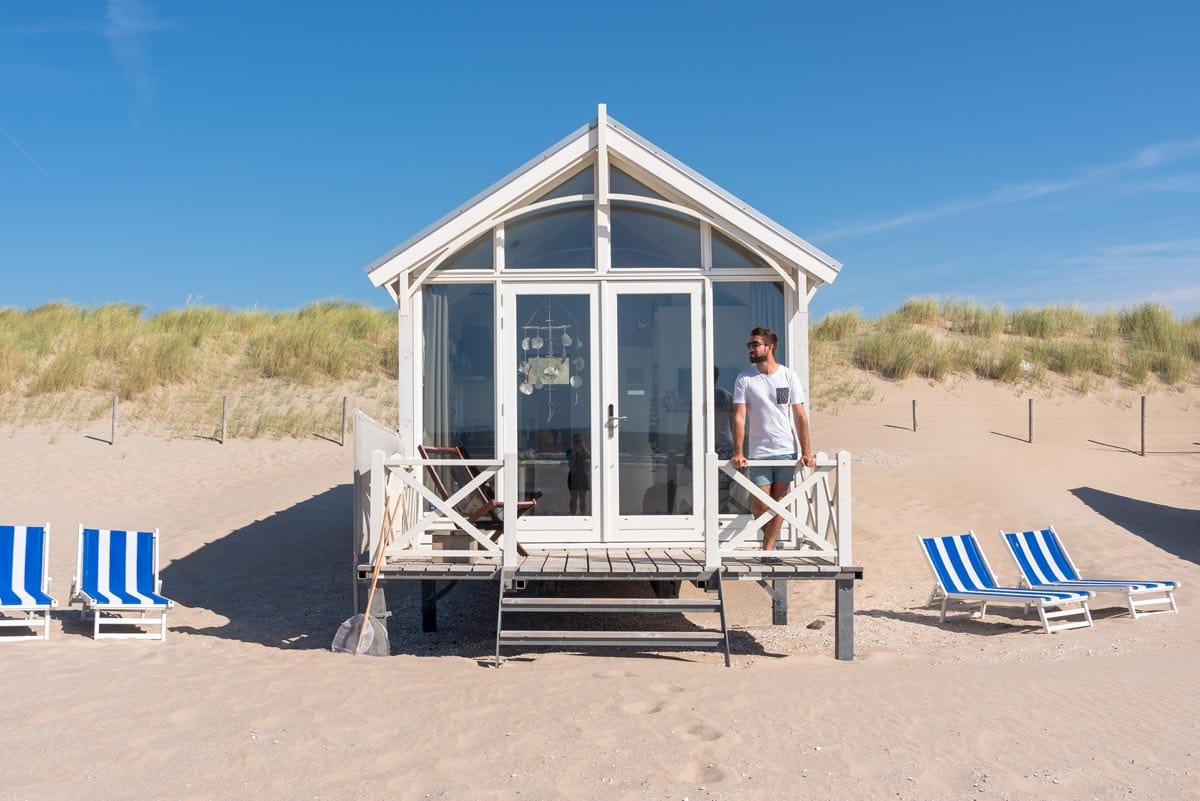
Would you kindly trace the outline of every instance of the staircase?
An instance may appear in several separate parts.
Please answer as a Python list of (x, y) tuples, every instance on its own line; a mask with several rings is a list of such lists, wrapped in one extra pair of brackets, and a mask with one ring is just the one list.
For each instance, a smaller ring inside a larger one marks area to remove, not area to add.
[[(715, 590), (715, 598), (673, 598), (651, 597), (646, 598), (517, 596), (512, 594), (512, 581), (501, 578), (498, 609), (495, 665), (500, 666), (502, 646), (555, 646), (564, 648), (624, 646), (652, 650), (663, 648), (724, 648), (726, 667), (731, 665), (729, 644), (720, 571), (716, 570), (706, 579), (706, 589)], [(719, 613), (720, 628), (693, 631), (617, 630), (534, 630), (506, 628), (506, 615), (515, 612), (562, 613)]]

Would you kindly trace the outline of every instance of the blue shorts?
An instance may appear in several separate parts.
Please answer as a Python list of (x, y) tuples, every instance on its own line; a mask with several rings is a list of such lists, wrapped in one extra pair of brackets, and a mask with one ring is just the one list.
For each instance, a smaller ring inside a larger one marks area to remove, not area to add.
[[(762, 487), (768, 486), (774, 483), (782, 483), (789, 484), (794, 480), (797, 455), (794, 451), (790, 456), (775, 456), (761, 457), (762, 460), (780, 461), (788, 464), (777, 467), (771, 466), (754, 466), (748, 468), (748, 476), (755, 485)], [(754, 457), (752, 461), (758, 458)]]

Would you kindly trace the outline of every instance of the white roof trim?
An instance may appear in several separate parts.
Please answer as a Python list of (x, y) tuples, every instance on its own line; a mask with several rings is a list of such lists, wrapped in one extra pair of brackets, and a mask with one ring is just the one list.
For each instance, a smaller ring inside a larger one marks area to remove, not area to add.
[(375, 286), (391, 285), (400, 274), (430, 264), (430, 257), (471, 231), (475, 231), (509, 211), (520, 200), (552, 186), (555, 181), (589, 158), (603, 140), (609, 152), (668, 186), (713, 217), (718, 226), (744, 232), (743, 244), (758, 244), (757, 250), (779, 255), (781, 261), (797, 268), (820, 283), (830, 283), (837, 277), (841, 264), (641, 137), (612, 118), (605, 116), (606, 132), (602, 138), (597, 129), (599, 118), (580, 128), (418, 233), (366, 267), (368, 277)]

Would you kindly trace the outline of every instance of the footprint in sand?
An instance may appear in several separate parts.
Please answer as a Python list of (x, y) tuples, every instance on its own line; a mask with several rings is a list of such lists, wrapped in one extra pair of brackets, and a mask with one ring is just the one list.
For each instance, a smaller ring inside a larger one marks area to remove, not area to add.
[(660, 713), (667, 705), (661, 701), (640, 701), (621, 706), (622, 711), (629, 714), (642, 715), (648, 715)]
[(684, 687), (679, 685), (663, 683), (660, 682), (650, 685), (650, 691), (660, 694), (667, 694), (680, 693), (685, 691)]
[(593, 678), (603, 679), (622, 678), (634, 678), (638, 675), (632, 671), (614, 670), (606, 670), (593, 673)]
[(703, 724), (694, 724), (684, 729), (680, 734), (680, 738), (686, 741), (702, 741), (709, 742), (717, 740), (724, 736), (723, 732), (713, 727)]
[(705, 763), (694, 763), (692, 767), (692, 779), (698, 783), (709, 785), (718, 783), (727, 778), (727, 773), (721, 768), (713, 764)]

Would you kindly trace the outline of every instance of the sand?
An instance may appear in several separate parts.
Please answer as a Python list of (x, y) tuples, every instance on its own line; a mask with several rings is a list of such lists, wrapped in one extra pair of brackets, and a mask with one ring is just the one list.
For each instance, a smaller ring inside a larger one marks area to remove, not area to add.
[[(323, 440), (230, 442), (121, 436), (113, 447), (99, 441), (107, 432), (0, 431), (6, 466), (0, 477), (0, 519), (51, 525), (51, 593), (65, 604), (74, 567), (77, 525), (161, 528), (164, 592), (176, 600), (167, 641), (93, 641), (74, 611), (56, 613), (50, 642), (0, 643), (3, 725), (0, 741), (0, 799), (438, 799), (709, 799), (781, 797), (847, 799), (1083, 799), (1200, 797), (1199, 619), (1193, 599), (1200, 584), (1200, 412), (1190, 394), (1155, 395), (1150, 455), (1140, 458), (1135, 396), (1039, 398), (1037, 441), (1027, 444), (1024, 395), (971, 380), (937, 386), (879, 383), (873, 402), (813, 416), (816, 447), (854, 453), (855, 552), (867, 575), (856, 594), (856, 661), (833, 660), (831, 586), (793, 584), (790, 626), (771, 627), (769, 598), (753, 584), (729, 591), (735, 654), (731, 670), (713, 653), (514, 652), (500, 670), (487, 667), (496, 590), (477, 584), (454, 591), (442, 603), (440, 633), (421, 634), (413, 586), (390, 587), (392, 658), (355, 658), (328, 652), (334, 630), (350, 613), (350, 451)], [(1095, 628), (1048, 636), (1019, 613), (997, 610), (985, 619), (940, 625), (924, 606), (931, 580), (913, 537), (976, 529), (1002, 580), (1015, 578), (995, 532), (1053, 523), (1086, 573), (1181, 580), (1180, 613), (1129, 620), (1115, 595), (1097, 598)], [(914, 396), (920, 401), (920, 431), (907, 430)]]

